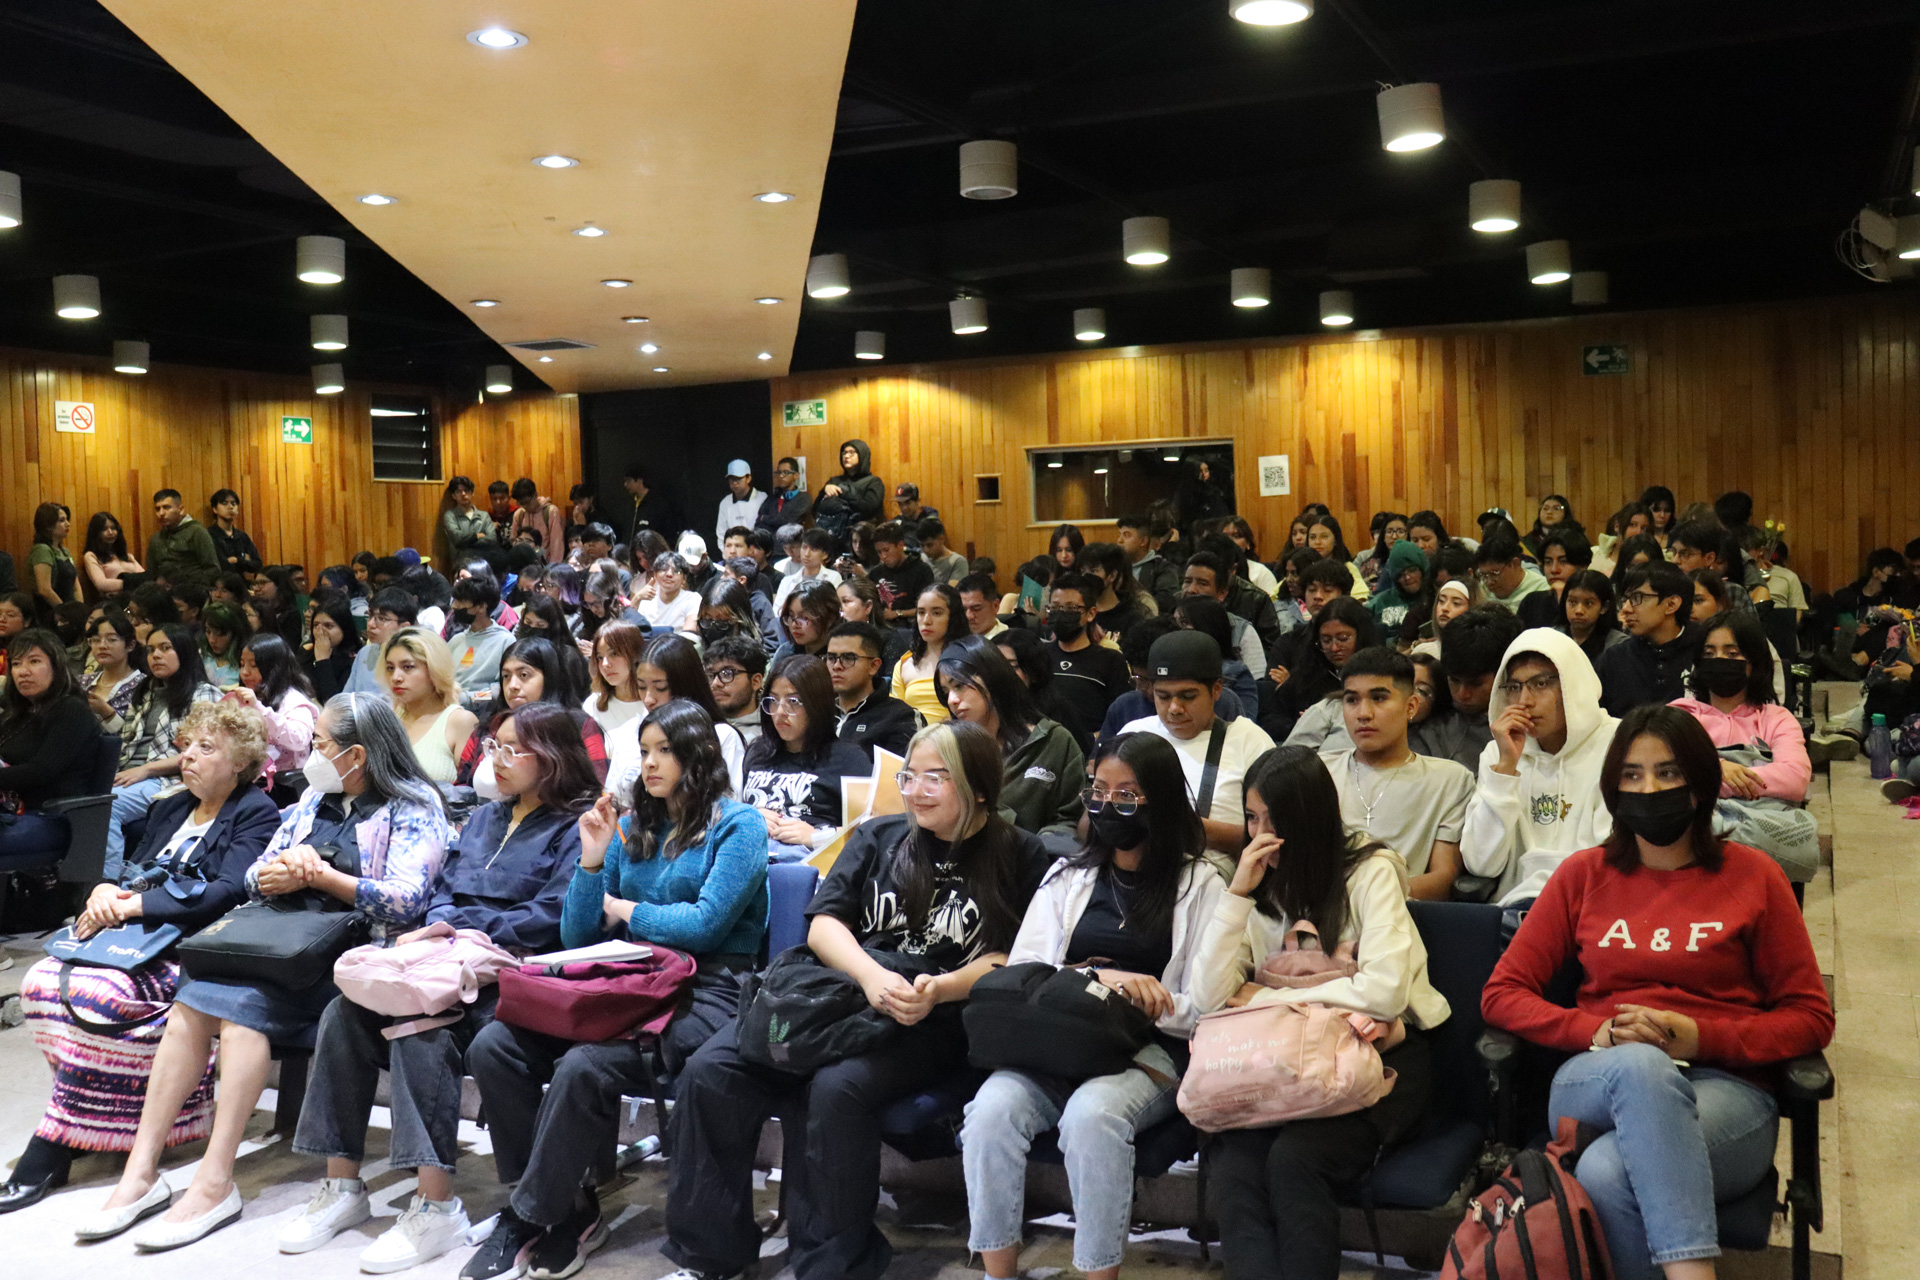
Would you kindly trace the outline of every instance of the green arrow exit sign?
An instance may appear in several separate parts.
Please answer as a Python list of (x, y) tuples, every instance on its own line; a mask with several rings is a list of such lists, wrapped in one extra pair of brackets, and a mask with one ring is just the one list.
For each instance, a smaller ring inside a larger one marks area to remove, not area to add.
[(1584, 345), (1582, 359), (1582, 370), (1585, 375), (1593, 376), (1604, 375), (1624, 375), (1630, 372), (1630, 349), (1626, 344)]

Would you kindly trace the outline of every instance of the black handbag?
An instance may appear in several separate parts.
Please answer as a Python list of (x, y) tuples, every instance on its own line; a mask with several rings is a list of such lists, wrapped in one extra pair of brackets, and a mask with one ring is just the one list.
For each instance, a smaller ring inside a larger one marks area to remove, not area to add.
[[(764, 972), (748, 976), (742, 987), (736, 1030), (736, 1049), (744, 1060), (805, 1076), (829, 1064), (870, 1051), (902, 1031), (901, 1023), (871, 1007), (859, 982), (843, 971), (821, 964), (807, 945), (789, 948), (773, 958)], [(869, 950), (869, 956), (909, 979), (931, 970), (914, 957)]]
[[(221, 979), (273, 985), (293, 992), (331, 978), (334, 961), (348, 949), (369, 942), (372, 927), (365, 914), (318, 890), (308, 889), (237, 907), (179, 944), (177, 956), (190, 979)], [(358, 859), (333, 845), (315, 850), (336, 870), (358, 876)]]
[(1100, 982), (1093, 968), (1058, 968), (1040, 961), (994, 968), (974, 983), (962, 1016), (969, 1043), (969, 1063), (984, 1070), (1015, 1069), (1077, 1082), (1122, 1071), (1155, 1036), (1155, 1022), (1122, 994)]

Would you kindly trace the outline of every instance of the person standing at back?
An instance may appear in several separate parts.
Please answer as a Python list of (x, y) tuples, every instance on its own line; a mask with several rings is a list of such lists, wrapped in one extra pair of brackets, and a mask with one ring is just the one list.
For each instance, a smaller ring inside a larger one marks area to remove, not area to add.
[(823, 485), (814, 502), (815, 526), (826, 530), (837, 538), (846, 536), (855, 523), (880, 518), (885, 492), (884, 482), (870, 470), (871, 449), (864, 440), (851, 439), (843, 442), (838, 455), (842, 468), (841, 473)]
[(156, 529), (149, 541), (146, 562), (149, 575), (169, 585), (210, 585), (222, 570), (214, 543), (206, 528), (187, 514), (178, 490), (167, 488), (156, 492), (153, 499)]
[(773, 473), (773, 487), (752, 522), (753, 527), (771, 536), (784, 525), (801, 523), (811, 514), (812, 499), (802, 484), (798, 459), (788, 456), (776, 460)]
[(746, 460), (737, 458), (729, 463), (727, 473), (728, 495), (719, 502), (713, 546), (722, 546), (730, 530), (742, 526), (752, 527), (768, 496), (754, 486), (751, 466)]
[(558, 563), (566, 559), (565, 522), (563, 513), (551, 499), (538, 493), (537, 487), (531, 478), (523, 476), (515, 481), (511, 493), (520, 508), (513, 516), (508, 542), (530, 530), (537, 538), (541, 552), (548, 563)]
[(627, 468), (623, 480), (623, 487), (632, 500), (626, 543), (631, 547), (642, 531), (650, 529), (672, 545), (685, 525), (670, 496), (650, 488), (650, 473), (646, 464), (636, 461)]
[(221, 572), (257, 572), (264, 567), (263, 558), (249, 535), (236, 526), (241, 503), (238, 494), (231, 488), (223, 488), (214, 492), (208, 501), (214, 520), (208, 531), (213, 540)]

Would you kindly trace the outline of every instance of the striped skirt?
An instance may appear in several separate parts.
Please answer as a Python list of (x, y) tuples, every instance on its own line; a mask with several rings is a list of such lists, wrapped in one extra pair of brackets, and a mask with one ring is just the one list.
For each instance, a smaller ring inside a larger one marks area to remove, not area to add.
[[(36, 1136), (80, 1151), (130, 1151), (142, 1112), (152, 1064), (168, 1020), (165, 1016), (126, 1031), (103, 1033), (78, 1022), (62, 1003), (58, 982), (61, 962), (44, 957), (25, 974), (19, 995), (36, 1042), (53, 1072), (52, 1096)], [(133, 974), (103, 967), (72, 966), (68, 1000), (85, 1022), (123, 1022), (169, 1006), (182, 980), (179, 964), (162, 959)], [(169, 1146), (205, 1138), (210, 1132), (214, 1110), (214, 1066), (217, 1054), (217, 1040), (202, 1078), (177, 1117), (166, 1142)]]

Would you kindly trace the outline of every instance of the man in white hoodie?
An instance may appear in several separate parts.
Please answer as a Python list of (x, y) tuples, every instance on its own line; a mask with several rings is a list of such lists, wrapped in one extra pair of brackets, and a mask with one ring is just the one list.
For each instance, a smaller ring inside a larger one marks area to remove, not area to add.
[(1546, 627), (1524, 630), (1507, 649), (1488, 705), (1493, 737), (1480, 756), (1477, 788), (1467, 810), (1459, 848), (1468, 873), (1497, 880), (1496, 900), (1505, 907), (1536, 898), (1554, 870), (1573, 852), (1603, 844), (1613, 824), (1600, 792), (1601, 766), (1620, 722), (1600, 709), (1600, 684), (1585, 654), (1570, 637)]

